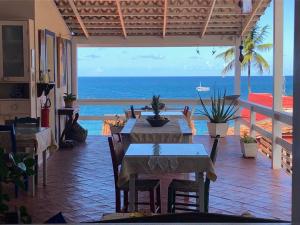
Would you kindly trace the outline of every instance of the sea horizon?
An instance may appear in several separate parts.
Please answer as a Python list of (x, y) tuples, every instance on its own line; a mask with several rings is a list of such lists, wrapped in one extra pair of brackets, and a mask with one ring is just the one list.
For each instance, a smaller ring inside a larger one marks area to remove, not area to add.
[[(159, 95), (163, 98), (173, 98), (177, 99), (182, 98), (198, 99), (199, 97), (196, 88), (200, 84), (210, 88), (210, 91), (206, 92), (200, 92), (200, 96), (203, 98), (209, 98), (217, 90), (222, 91), (226, 90), (226, 94), (230, 95), (234, 94), (234, 76), (202, 76), (162, 77), (122, 77), (78, 77), (78, 91), (79, 99), (126, 99), (135, 98), (148, 99), (150, 100), (153, 95)], [(84, 105), (80, 107), (80, 115), (97, 116), (101, 116), (107, 114), (123, 114), (128, 108), (128, 106), (114, 106), (104, 105), (100, 106), (94, 105), (89, 106)], [(251, 76), (251, 88), (254, 93), (272, 93), (273, 86), (272, 83), (272, 76)], [(89, 130), (89, 134), (95, 134), (100, 135), (103, 122), (101, 121), (80, 121), (83, 126)], [(293, 92), (293, 76), (284, 76), (284, 91), (286, 95), (291, 96)], [(241, 99), (247, 99), (247, 76), (241, 76)], [(195, 125), (198, 132), (196, 133), (201, 134), (207, 132), (204, 121), (196, 121)], [(143, 106), (136, 105), (133, 107), (138, 108)]]

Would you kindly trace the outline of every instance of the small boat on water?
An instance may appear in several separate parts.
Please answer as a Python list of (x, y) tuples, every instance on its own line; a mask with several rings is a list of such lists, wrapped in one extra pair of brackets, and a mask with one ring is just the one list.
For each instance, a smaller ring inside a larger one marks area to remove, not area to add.
[(201, 81), (200, 84), (197, 88), (196, 86), (196, 90), (199, 92), (203, 92), (210, 91), (210, 87), (206, 87), (201, 85)]

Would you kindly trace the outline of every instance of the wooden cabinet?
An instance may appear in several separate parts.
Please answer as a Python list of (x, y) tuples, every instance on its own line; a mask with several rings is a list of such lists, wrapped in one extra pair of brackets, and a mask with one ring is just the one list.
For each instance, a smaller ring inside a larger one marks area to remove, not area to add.
[(30, 81), (30, 76), (29, 53), (29, 40), (28, 21), (0, 21), (0, 60), (1, 58), (0, 67), (0, 81), (19, 81), (23, 82)]
[(0, 20), (0, 123), (7, 119), (12, 119), (16, 116), (21, 117), (27, 116), (36, 117), (36, 92), (35, 87), (34, 50), (34, 24), (32, 20), (14, 21), (6, 21)]

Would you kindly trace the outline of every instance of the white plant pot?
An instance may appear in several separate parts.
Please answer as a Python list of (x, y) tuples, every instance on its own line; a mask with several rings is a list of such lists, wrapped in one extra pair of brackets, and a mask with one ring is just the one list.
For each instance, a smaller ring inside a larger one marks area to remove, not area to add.
[(228, 129), (229, 125), (226, 123), (215, 123), (207, 122), (208, 131), (210, 136), (213, 137), (217, 137), (215, 136), (220, 135), (220, 137), (225, 137), (227, 134)]
[(257, 143), (244, 143), (241, 139), (240, 144), (241, 142), (241, 149), (242, 153), (245, 158), (256, 158), (257, 155), (258, 145)]

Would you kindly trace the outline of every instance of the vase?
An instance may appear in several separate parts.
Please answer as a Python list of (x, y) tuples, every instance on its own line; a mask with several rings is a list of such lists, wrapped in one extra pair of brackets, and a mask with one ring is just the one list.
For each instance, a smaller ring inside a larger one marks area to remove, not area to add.
[(215, 136), (220, 135), (220, 137), (225, 137), (227, 135), (228, 127), (229, 127), (227, 123), (215, 123), (207, 122), (208, 131), (210, 136), (213, 137), (217, 137)]

